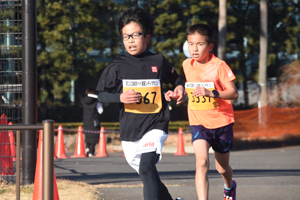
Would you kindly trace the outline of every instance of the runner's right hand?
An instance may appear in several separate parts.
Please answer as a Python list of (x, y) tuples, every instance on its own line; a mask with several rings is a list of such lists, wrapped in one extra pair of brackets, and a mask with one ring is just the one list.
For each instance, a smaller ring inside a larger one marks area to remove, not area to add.
[(137, 92), (136, 92), (132, 89), (130, 89), (124, 92), (120, 95), (120, 101), (123, 103), (129, 104), (134, 103), (140, 102), (139, 101), (141, 98), (141, 94)]

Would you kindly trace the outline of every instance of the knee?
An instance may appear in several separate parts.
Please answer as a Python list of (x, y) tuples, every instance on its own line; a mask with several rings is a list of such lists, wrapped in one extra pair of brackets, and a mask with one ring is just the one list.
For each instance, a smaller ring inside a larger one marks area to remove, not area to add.
[(141, 175), (145, 175), (151, 173), (153, 170), (151, 166), (145, 164), (141, 164), (139, 167), (139, 174)]
[(209, 167), (209, 160), (205, 159), (198, 159), (196, 162), (196, 170), (207, 171), (208, 171)]

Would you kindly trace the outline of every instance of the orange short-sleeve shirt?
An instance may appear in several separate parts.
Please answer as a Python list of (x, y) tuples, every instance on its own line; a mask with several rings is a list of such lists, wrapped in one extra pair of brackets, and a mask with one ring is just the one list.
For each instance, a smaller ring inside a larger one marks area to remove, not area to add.
[[(200, 67), (193, 66), (194, 60), (189, 58), (183, 61), (183, 68), (185, 75), (187, 83), (198, 83), (202, 84), (209, 83), (213, 83), (215, 90), (222, 91), (226, 90), (225, 84), (236, 79), (236, 78), (232, 71), (225, 61), (218, 59), (214, 54), (210, 54), (211, 58), (209, 61)], [(188, 108), (188, 113), (189, 121), (190, 125), (202, 125), (207, 128), (213, 129), (225, 126), (234, 122), (234, 115), (231, 100), (225, 100), (216, 98), (217, 102), (217, 107), (212, 109), (207, 109), (199, 110), (191, 109), (190, 103), (192, 103), (189, 99)]]

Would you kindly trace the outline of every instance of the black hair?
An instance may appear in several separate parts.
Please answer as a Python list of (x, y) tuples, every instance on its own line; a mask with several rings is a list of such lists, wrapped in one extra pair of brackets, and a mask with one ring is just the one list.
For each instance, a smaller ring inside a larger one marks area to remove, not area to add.
[(85, 92), (86, 97), (88, 94), (95, 94), (95, 90), (91, 88), (87, 88)]
[(197, 24), (190, 26), (186, 31), (187, 35), (191, 35), (197, 33), (206, 37), (206, 39), (209, 44), (212, 43), (213, 43), (213, 32), (210, 26), (205, 24)]
[(154, 19), (150, 13), (139, 7), (133, 7), (128, 9), (122, 13), (118, 20), (118, 30), (120, 35), (122, 35), (122, 31), (123, 27), (132, 22), (135, 22), (139, 24), (145, 36), (148, 34), (151, 34), (152, 36), (154, 29)]

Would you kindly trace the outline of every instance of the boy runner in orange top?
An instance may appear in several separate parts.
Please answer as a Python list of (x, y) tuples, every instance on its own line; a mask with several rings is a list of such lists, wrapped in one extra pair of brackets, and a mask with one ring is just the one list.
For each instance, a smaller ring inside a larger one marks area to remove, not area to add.
[[(214, 45), (212, 42), (212, 30), (208, 25), (202, 24), (197, 24), (187, 28), (187, 34), (188, 48), (191, 58), (184, 60), (183, 67), (186, 79), (185, 88), (188, 99), (188, 114), (192, 138), (193, 147), (195, 152), (196, 160), (196, 169), (195, 182), (198, 198), (200, 200), (208, 200), (208, 191), (209, 185), (208, 181), (209, 159), (209, 148), (212, 147), (215, 152), (215, 156), (216, 168), (224, 180), (224, 200), (228, 199), (232, 200), (236, 200), (236, 182), (232, 179), (233, 173), (232, 169), (229, 164), (229, 152), (232, 147), (233, 139), (233, 128), (234, 118), (233, 109), (231, 101), (238, 98), (238, 93), (233, 81), (236, 78), (229, 66), (223, 61), (218, 58), (213, 54), (208, 53), (213, 49)], [(168, 91), (165, 96), (168, 101), (174, 96), (173, 91)]]

